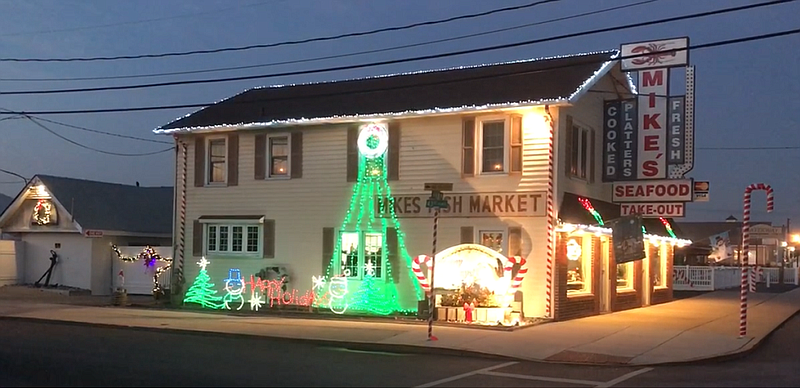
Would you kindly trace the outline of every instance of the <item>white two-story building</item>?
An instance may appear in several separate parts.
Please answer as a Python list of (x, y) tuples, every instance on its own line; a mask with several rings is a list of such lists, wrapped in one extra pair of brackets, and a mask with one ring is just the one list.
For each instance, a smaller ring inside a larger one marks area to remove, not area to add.
[[(611, 204), (611, 184), (601, 182), (599, 172), (603, 100), (632, 95), (633, 85), (619, 67), (616, 50), (588, 54), (350, 80), (252, 89), (159, 127), (155, 132), (173, 135), (179, 150), (176, 162), (176, 276), (182, 276), (184, 294), (202, 271), (208, 275), (218, 296), (224, 296), (227, 309), (250, 309), (262, 299), (269, 305), (302, 305), (319, 312), (389, 315), (418, 312), (430, 281), (429, 258), (433, 252), (433, 211), (427, 208), (426, 183), (452, 183), (452, 190), (443, 193), (449, 207), (439, 212), (434, 287), (441, 290), (443, 304), (477, 303), (479, 307), (510, 307), (528, 317), (572, 318), (671, 300), (672, 246), (681, 241), (669, 237), (659, 221), (646, 225), (650, 237), (645, 261), (615, 265), (609, 236), (604, 230), (575, 228), (574, 224), (596, 225), (584, 199), (608, 220), (619, 216), (618, 206)], [(285, 276), (279, 292), (257, 280)], [(179, 292), (178, 281), (173, 280), (172, 293)]]

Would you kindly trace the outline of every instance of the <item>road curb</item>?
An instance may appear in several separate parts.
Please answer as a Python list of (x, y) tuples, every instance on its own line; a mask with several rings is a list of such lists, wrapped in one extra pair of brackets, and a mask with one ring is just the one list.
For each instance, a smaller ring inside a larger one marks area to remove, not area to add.
[(0, 316), (0, 320), (10, 320), (26, 322), (56, 322), (60, 324), (89, 327), (94, 327), (135, 330), (151, 332), (164, 332), (185, 335), (199, 334), (227, 338), (245, 338), (249, 339), (258, 338), (291, 343), (298, 343), (315, 344), (327, 347), (336, 347), (354, 350), (377, 352), (389, 352), (415, 354), (429, 354), (433, 353), (450, 356), (461, 356), (468, 355), (479, 358), (492, 359), (504, 361), (533, 361), (518, 358), (474, 351), (448, 348), (411, 345), (331, 340), (308, 338), (285, 337), (264, 335), (198, 330), (167, 327), (153, 327), (133, 326), (121, 324), (113, 324), (27, 317)]
[(42, 318), (6, 316), (0, 316), (0, 320), (13, 320), (27, 322), (56, 322), (63, 324), (79, 326), (137, 330), (152, 332), (163, 332), (186, 335), (195, 334), (211, 335), (226, 338), (260, 338), (283, 342), (313, 344), (328, 347), (336, 347), (362, 351), (403, 353), (412, 354), (434, 354), (449, 356), (467, 356), (505, 361), (532, 362), (544, 364), (586, 366), (613, 367), (662, 367), (711, 364), (724, 362), (742, 358), (752, 353), (778, 330), (794, 317), (800, 314), (799, 309), (784, 320), (766, 335), (746, 349), (731, 353), (704, 358), (682, 361), (658, 363), (637, 364), (608, 362), (586, 362), (552, 361), (544, 359), (531, 359), (487, 353), (471, 350), (398, 344), (331, 340), (310, 338), (283, 337), (267, 335), (198, 330), (167, 327), (151, 327), (76, 321)]

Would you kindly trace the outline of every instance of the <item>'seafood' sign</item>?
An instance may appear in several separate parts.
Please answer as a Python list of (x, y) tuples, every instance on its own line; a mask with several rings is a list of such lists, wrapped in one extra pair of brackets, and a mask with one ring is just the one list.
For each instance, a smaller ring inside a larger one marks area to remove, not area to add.
[(636, 214), (640, 215), (645, 218), (672, 217), (685, 217), (685, 203), (626, 203), (624, 204), (620, 204), (620, 211), (622, 216), (626, 216)]
[(612, 201), (620, 203), (637, 202), (692, 202), (693, 198), (693, 183), (691, 179), (685, 179), (681, 180), (650, 180), (626, 182), (613, 182), (613, 194)]

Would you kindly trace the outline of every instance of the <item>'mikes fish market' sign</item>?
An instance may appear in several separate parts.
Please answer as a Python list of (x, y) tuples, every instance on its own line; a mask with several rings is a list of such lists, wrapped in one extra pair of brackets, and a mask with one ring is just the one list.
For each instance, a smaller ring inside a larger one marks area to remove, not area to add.
[[(448, 208), (440, 210), (440, 217), (482, 217), (505, 216), (534, 217), (545, 216), (545, 192), (508, 192), (486, 193), (445, 193), (444, 198), (448, 204)], [(431, 217), (434, 210), (426, 208), (426, 201), (430, 195), (428, 192), (424, 194), (397, 194), (393, 196), (393, 207), (397, 217)], [(388, 197), (379, 197), (376, 201), (376, 213), (381, 217), (389, 217), (391, 202)]]

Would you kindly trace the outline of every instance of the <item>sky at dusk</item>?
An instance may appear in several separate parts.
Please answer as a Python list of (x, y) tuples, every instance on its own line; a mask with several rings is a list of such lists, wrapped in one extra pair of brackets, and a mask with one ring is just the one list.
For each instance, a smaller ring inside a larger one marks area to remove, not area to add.
[[(260, 0), (147, 0), (125, 1), (91, 0), (5, 0), (0, 15), (0, 58), (57, 58), (146, 54), (261, 44), (356, 32), (438, 19), (529, 3), (533, 0)], [(732, 214), (741, 219), (743, 189), (748, 183), (765, 182), (775, 189), (776, 211), (767, 216), (763, 193), (754, 194), (753, 219), (783, 224), (788, 217), (800, 226), (800, 34), (690, 52), (690, 62), (696, 66), (695, 168), (688, 176), (711, 182), (710, 202), (689, 204), (686, 221), (721, 221)], [(273, 48), (178, 57), (90, 62), (0, 62), (0, 91), (58, 89), (226, 77), (349, 65), (497, 45), (760, 2), (736, 0), (660, 0), (621, 10), (466, 39), (366, 55), (232, 71), (142, 78), (74, 81), (33, 81), (39, 79), (131, 75), (253, 65), (313, 58), (429, 41), (553, 19), (638, 2), (642, 0), (562, 0), (516, 11), (393, 32)], [(620, 48), (621, 43), (688, 36), (692, 45), (800, 28), (800, 1), (758, 9), (487, 52), (354, 70), (211, 84), (172, 86), (146, 89), (45, 95), (0, 95), (0, 109), (27, 111), (114, 108), (215, 102), (256, 86), (333, 80)], [(137, 157), (110, 156), (74, 145), (26, 119), (0, 120), (0, 168), (26, 176), (45, 174), (149, 186), (174, 184), (173, 152)], [(150, 112), (48, 115), (38, 117), (106, 132), (171, 142), (171, 137), (154, 135), (151, 130), (196, 109), (175, 109)], [(95, 149), (123, 153), (151, 153), (171, 146), (99, 134), (39, 121), (58, 135)], [(20, 178), (0, 173), (0, 192), (14, 197), (22, 186)], [(683, 94), (682, 82), (672, 84), (673, 94)], [(751, 149), (732, 151), (706, 148), (746, 147)]]

